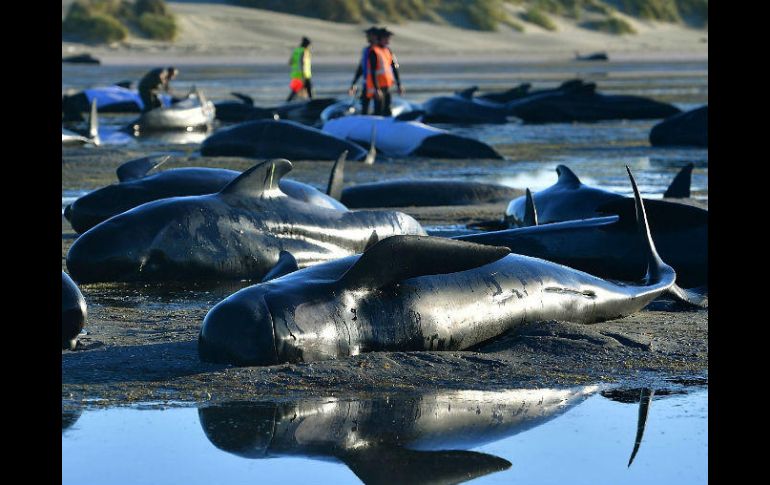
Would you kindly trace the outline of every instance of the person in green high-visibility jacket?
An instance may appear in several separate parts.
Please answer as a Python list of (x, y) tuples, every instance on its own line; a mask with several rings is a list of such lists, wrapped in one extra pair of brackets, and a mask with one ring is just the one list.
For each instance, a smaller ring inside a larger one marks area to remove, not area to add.
[(310, 46), (311, 42), (307, 37), (303, 37), (300, 46), (294, 49), (288, 63), (291, 67), (290, 75), (291, 79), (290, 85), (291, 91), (286, 101), (292, 101), (299, 91), (304, 88), (306, 90), (308, 98), (312, 99), (311, 68), (311, 59)]

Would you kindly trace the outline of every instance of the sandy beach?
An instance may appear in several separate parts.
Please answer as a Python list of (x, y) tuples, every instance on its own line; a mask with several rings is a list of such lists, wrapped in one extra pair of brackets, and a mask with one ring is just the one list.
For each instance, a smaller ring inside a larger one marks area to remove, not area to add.
[[(170, 10), (177, 16), (179, 35), (173, 43), (130, 37), (125, 41), (109, 45), (91, 45), (62, 41), (62, 56), (89, 52), (106, 64), (136, 64), (173, 62), (191, 64), (283, 63), (302, 35), (313, 39), (314, 62), (319, 64), (347, 62), (356, 56), (363, 42), (362, 30), (369, 24), (344, 24), (262, 10), (228, 5), (223, 1), (167, 1)], [(387, 26), (396, 33), (391, 44), (402, 61), (451, 63), (472, 61), (481, 63), (498, 62), (511, 63), (573, 59), (576, 52), (583, 54), (605, 50), (613, 60), (708, 60), (708, 31), (669, 23), (640, 21), (631, 17), (617, 14), (633, 26), (638, 34), (617, 36), (580, 28), (574, 20), (553, 16), (558, 31), (550, 32), (524, 21), (524, 33), (501, 24), (496, 32), (486, 32), (424, 22), (407, 22)], [(512, 18), (524, 7), (506, 4)], [(73, 0), (62, 0), (62, 15), (63, 19)]]

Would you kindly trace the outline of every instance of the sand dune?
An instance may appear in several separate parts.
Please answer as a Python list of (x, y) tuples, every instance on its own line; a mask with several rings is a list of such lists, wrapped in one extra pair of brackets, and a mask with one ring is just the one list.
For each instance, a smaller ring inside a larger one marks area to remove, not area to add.
[[(362, 29), (368, 26), (337, 23), (267, 11), (234, 6), (210, 0), (206, 1), (175, 1), (167, 3), (178, 19), (180, 34), (175, 42), (170, 43), (134, 38), (109, 46), (92, 46), (62, 41), (62, 55), (89, 51), (107, 63), (145, 63), (150, 59), (157, 61), (183, 58), (187, 63), (263, 63), (284, 62), (303, 34), (313, 39), (314, 62), (345, 62), (356, 55), (363, 43)], [(508, 62), (573, 58), (575, 52), (607, 51), (612, 59), (708, 59), (707, 31), (672, 24), (640, 21), (625, 17), (637, 31), (637, 35), (615, 36), (581, 29), (572, 21), (562, 18), (553, 18), (558, 26), (558, 32), (548, 32), (534, 25), (525, 23), (525, 32), (518, 32), (502, 24), (497, 32), (484, 32), (422, 22), (388, 25), (396, 34), (392, 42), (394, 49), (402, 59), (439, 59), (443, 62), (462, 57), (465, 62), (470, 57), (483, 61), (504, 60)], [(72, 0), (62, 0), (63, 16)]]

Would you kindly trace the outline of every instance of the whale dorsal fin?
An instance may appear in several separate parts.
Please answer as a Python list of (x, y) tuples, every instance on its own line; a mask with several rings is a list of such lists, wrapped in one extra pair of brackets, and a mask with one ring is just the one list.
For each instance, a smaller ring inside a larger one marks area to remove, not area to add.
[(578, 177), (574, 173), (571, 169), (564, 165), (561, 164), (556, 167), (556, 170), (558, 177), (557, 185), (561, 185), (578, 186), (582, 184)]
[(510, 249), (504, 247), (490, 246), (429, 236), (399, 235), (380, 240), (363, 253), (356, 263), (347, 270), (338, 281), (347, 288), (355, 289), (366, 288), (380, 288), (412, 277), (459, 272), (485, 265), (498, 260), (510, 253)]
[(159, 166), (167, 161), (170, 157), (169, 155), (157, 156), (149, 156), (129, 161), (124, 163), (117, 168), (116, 173), (119, 181), (122, 182), (139, 179), (145, 177), (149, 171)]
[(534, 200), (530, 191), (529, 188), (526, 188), (526, 195), (524, 221), (524, 227), (534, 226), (538, 225), (537, 217), (537, 213)]
[(327, 188), (327, 195), (337, 200), (341, 200), (341, 196), (344, 183), (344, 169), (346, 158), (348, 154), (348, 150), (344, 150), (337, 160), (335, 162), (332, 168)]
[(481, 452), (461, 450), (447, 450), (435, 451), (413, 450), (393, 445), (378, 445), (366, 449), (349, 451), (339, 457), (362, 482), (367, 485), (406, 484), (448, 484), (461, 483), (479, 477), (508, 469), (513, 464), (502, 458)]
[(376, 230), (373, 230), (373, 231), (368, 240), (365, 246), (364, 251), (368, 250), (371, 247), (376, 244), (380, 240)]
[(582, 87), (585, 83), (580, 79), (574, 79), (566, 81), (565, 81), (556, 89), (563, 90), (570, 90)]
[(681, 169), (677, 174), (663, 196), (665, 198), (690, 198), (691, 182), (691, 176), (694, 164), (690, 163)]
[(291, 162), (285, 159), (271, 159), (256, 165), (245, 171), (224, 187), (219, 193), (225, 195), (237, 195), (253, 197), (267, 197), (273, 195), (282, 194), (279, 188), (279, 180), (286, 174), (292, 170), (292, 166)]
[(478, 86), (473, 86), (464, 90), (456, 92), (455, 94), (460, 97), (466, 99), (471, 100), (475, 92), (479, 89)]
[(231, 92), (230, 94), (235, 97), (241, 100), (246, 104), (253, 106), (254, 104), (253, 98), (245, 94), (237, 92)]
[(282, 250), (279, 254), (279, 259), (273, 268), (265, 275), (261, 281), (263, 283), (283, 276), (298, 270), (298, 263), (292, 254), (288, 251)]

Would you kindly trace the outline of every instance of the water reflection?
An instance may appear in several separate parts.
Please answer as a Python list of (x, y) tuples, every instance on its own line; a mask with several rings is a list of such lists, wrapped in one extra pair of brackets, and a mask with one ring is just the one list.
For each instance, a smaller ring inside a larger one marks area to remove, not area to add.
[(241, 457), (250, 459), (299, 456), (322, 460), (339, 460), (347, 466), (365, 483), (458, 483), (509, 468), (511, 463), (494, 455), (464, 450), (515, 435), (541, 425), (562, 414), (598, 391), (598, 386), (585, 386), (566, 390), (447, 391), (400, 399), (380, 398), (354, 401), (331, 398), (280, 403), (268, 402), (231, 402), (199, 409), (200, 423), (207, 437), (217, 448)]

